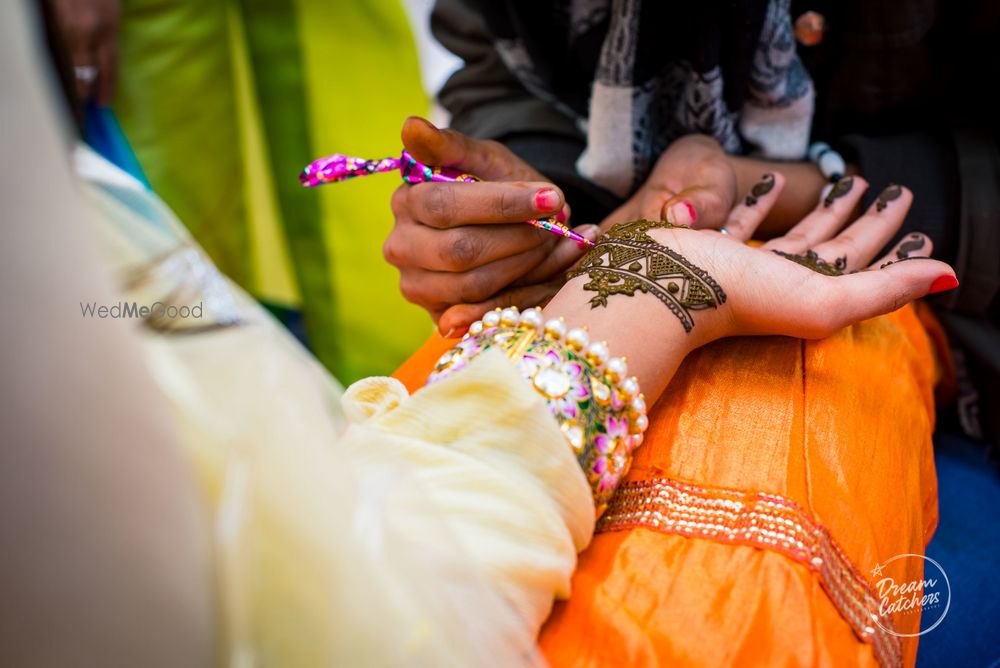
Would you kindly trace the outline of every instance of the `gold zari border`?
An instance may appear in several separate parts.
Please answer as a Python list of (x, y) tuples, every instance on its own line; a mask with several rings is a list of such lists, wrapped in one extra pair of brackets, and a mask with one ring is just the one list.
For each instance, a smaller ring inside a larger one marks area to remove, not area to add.
[(622, 531), (641, 527), (665, 533), (743, 544), (777, 551), (804, 565), (819, 577), (821, 585), (836, 608), (861, 640), (872, 645), (875, 657), (884, 668), (902, 666), (901, 640), (894, 632), (892, 618), (879, 613), (878, 599), (824, 526), (816, 522), (794, 502), (778, 495), (699, 486), (666, 478), (653, 479), (625, 482), (619, 488), (597, 526), (597, 532)]

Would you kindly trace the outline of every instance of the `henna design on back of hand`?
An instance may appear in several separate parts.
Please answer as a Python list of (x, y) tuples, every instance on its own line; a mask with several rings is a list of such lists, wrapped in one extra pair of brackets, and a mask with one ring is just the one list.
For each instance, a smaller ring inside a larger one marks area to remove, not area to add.
[(614, 226), (585, 256), (578, 267), (568, 274), (568, 279), (586, 274), (590, 280), (583, 286), (585, 290), (598, 293), (591, 300), (591, 307), (607, 306), (608, 298), (615, 295), (635, 296), (636, 292), (652, 294), (670, 309), (688, 333), (695, 327), (691, 311), (720, 307), (728, 299), (721, 286), (704, 270), (696, 266), (674, 250), (657, 242), (647, 234), (648, 229), (684, 227), (657, 221), (640, 220)]

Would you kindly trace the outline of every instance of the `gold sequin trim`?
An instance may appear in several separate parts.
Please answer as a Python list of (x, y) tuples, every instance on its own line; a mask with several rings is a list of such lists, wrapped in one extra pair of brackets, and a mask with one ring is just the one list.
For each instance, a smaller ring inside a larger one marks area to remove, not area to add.
[(868, 584), (859, 574), (825, 527), (815, 521), (792, 500), (773, 494), (746, 492), (687, 484), (666, 477), (622, 483), (597, 526), (597, 532), (622, 531), (642, 527), (665, 533), (750, 545), (758, 548), (776, 550), (804, 565), (818, 576), (822, 586), (839, 612), (862, 641), (872, 645), (876, 659), (886, 668), (902, 666), (901, 638), (885, 630), (895, 631), (891, 617), (879, 614), (878, 600)]

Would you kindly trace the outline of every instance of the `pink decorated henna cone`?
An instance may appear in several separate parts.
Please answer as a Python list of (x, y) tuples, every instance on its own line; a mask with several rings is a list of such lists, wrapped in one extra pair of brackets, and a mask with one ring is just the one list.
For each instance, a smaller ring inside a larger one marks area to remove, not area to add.
[[(353, 178), (394, 171), (398, 171), (405, 182), (411, 184), (427, 182), (477, 182), (481, 180), (476, 176), (447, 167), (432, 167), (419, 162), (404, 149), (399, 158), (389, 157), (376, 160), (366, 160), (358, 157), (336, 154), (313, 161), (301, 172), (299, 179), (303, 186), (314, 187), (330, 183), (342, 182)], [(574, 240), (583, 247), (592, 247), (595, 243), (553, 218), (524, 221), (528, 224), (548, 232)]]

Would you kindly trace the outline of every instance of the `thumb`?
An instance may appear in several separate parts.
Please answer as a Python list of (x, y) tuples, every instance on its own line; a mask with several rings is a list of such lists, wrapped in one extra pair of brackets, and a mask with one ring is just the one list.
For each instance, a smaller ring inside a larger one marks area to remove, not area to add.
[(418, 160), (426, 164), (434, 166), (454, 166), (464, 158), (463, 153), (455, 140), (449, 138), (435, 126), (427, 120), (418, 116), (409, 116), (404, 123), (401, 132), (401, 137), (404, 148)]
[(424, 118), (417, 116), (410, 116), (404, 123), (401, 133), (401, 138), (405, 149), (419, 161), (431, 166), (456, 167), (473, 171), (473, 166), (469, 162), (476, 162), (479, 151), (475, 150), (477, 141), (451, 129), (441, 130)]
[[(900, 261), (881, 269), (874, 269), (837, 277), (816, 277), (822, 280), (831, 307), (822, 327), (830, 332), (820, 332), (822, 336), (858, 322), (894, 311), (915, 300), (930, 294), (955, 288), (959, 284), (953, 269), (945, 263), (920, 256), (909, 261)], [(818, 294), (812, 291), (811, 298), (815, 306)]]
[(946, 263), (922, 257), (915, 257), (908, 261), (900, 261), (881, 269), (874, 269), (837, 278), (838, 286), (844, 293), (844, 318), (854, 322), (894, 311), (911, 302), (927, 295), (955, 288), (959, 284), (953, 269)]
[(545, 181), (543, 177), (520, 160), (504, 146), (495, 142), (478, 140), (451, 129), (439, 129), (427, 120), (418, 116), (410, 116), (403, 124), (401, 137), (404, 148), (420, 162), (432, 166), (457, 168), (470, 173), (484, 180), (522, 180)]
[(683, 190), (672, 197), (663, 205), (661, 219), (677, 225), (683, 225), (698, 229), (717, 229), (723, 226), (732, 206), (731, 200), (724, 195), (721, 188), (715, 187), (694, 187)]

